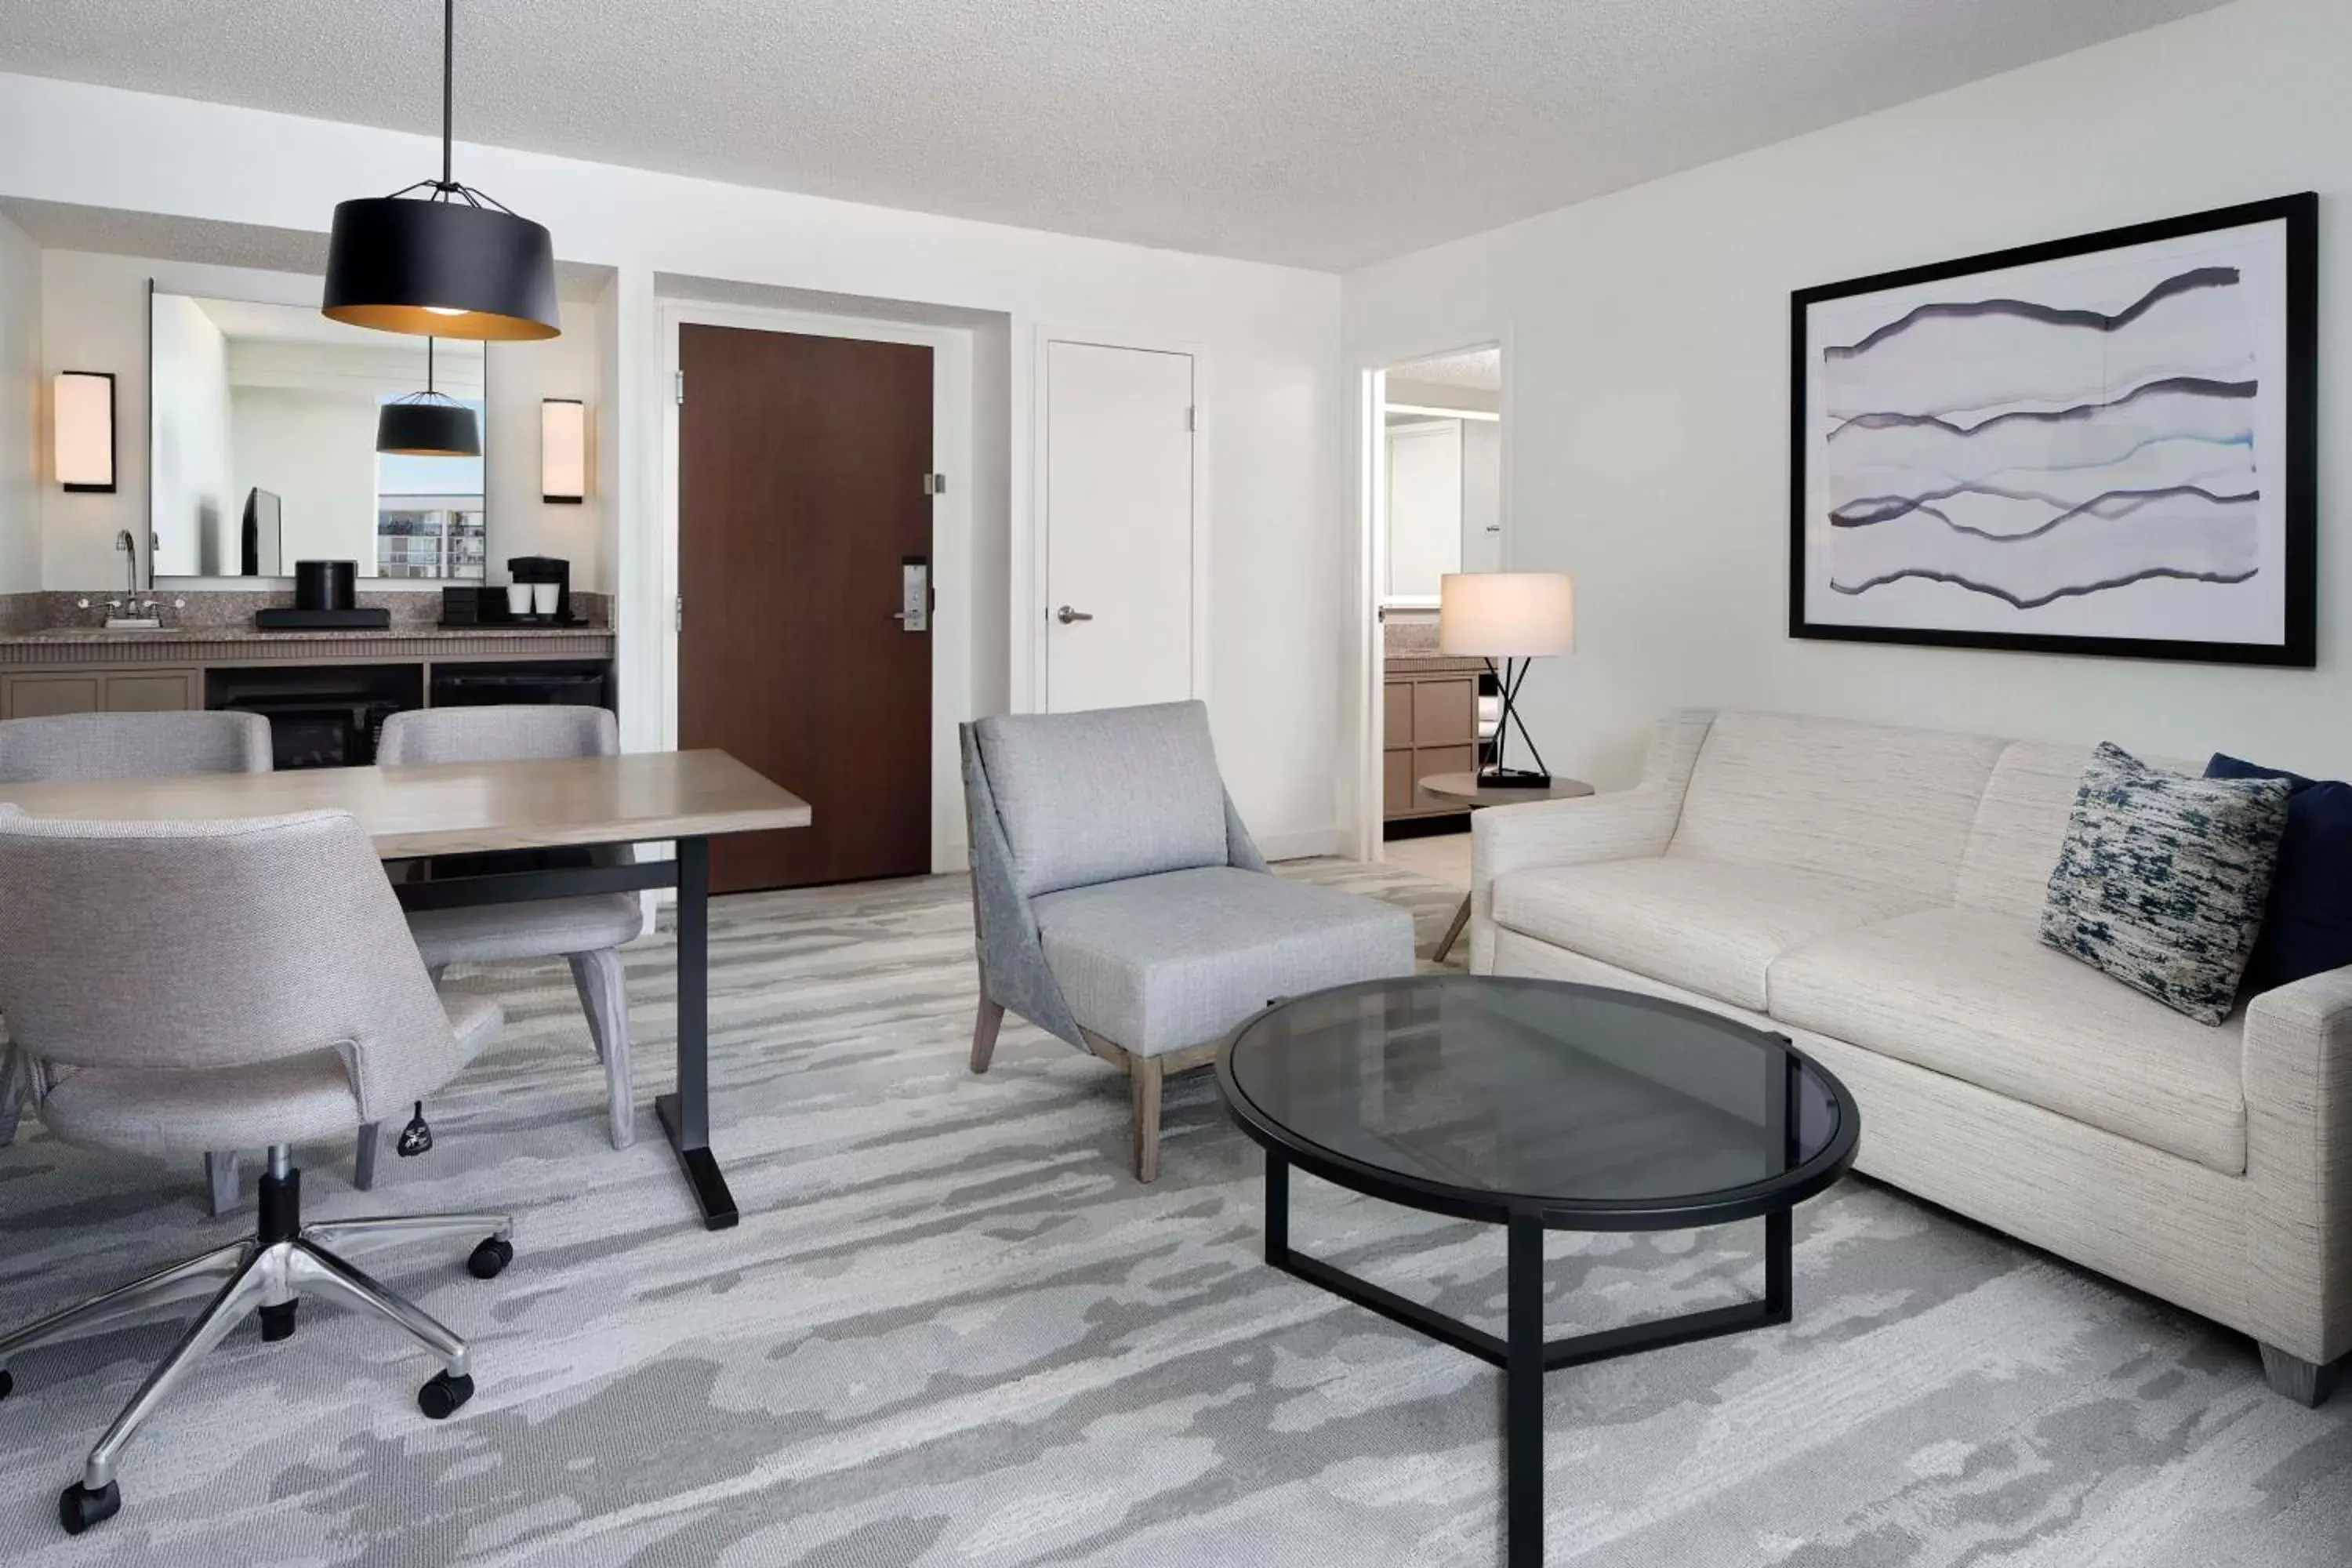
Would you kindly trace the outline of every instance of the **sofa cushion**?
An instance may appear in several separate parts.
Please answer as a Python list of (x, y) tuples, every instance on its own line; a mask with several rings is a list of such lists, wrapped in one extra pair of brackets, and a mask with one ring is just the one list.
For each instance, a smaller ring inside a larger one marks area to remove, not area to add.
[(2249, 994), (2256, 994), (2352, 963), (2352, 784), (2333, 781), (2317, 781), (2217, 753), (2207, 763), (2207, 778), (2269, 777), (2288, 781), (2292, 793), (2267, 909), (2243, 982)]
[(1260, 872), (1217, 866), (1050, 892), (1033, 900), (1045, 958), (1075, 1018), (1085, 1027), (1135, 1053), (1150, 1056), (1218, 1039), (1272, 1000), (1366, 979), (1409, 974), (1415, 969), (1412, 916), (1400, 906)]
[(2039, 925), (2042, 941), (2204, 1024), (2218, 1025), (2230, 1014), (2263, 914), (2292, 791), (2284, 779), (2193, 779), (2149, 766), (2116, 746), (2102, 743), (2084, 775)]
[(1777, 1021), (1844, 1040), (2234, 1175), (2245, 1166), (2245, 1114), (2242, 1076), (2242, 1014), (2217, 1028), (2199, 1024), (2042, 944), (2032, 921), (1979, 910), (1948, 908), (1917, 912), (1810, 942), (1780, 957), (1770, 968), (1768, 1012)]
[(1669, 854), (1731, 864), (1780, 867), (1896, 889), (1926, 903), (1948, 902), (1984, 785), (2006, 742), (1995, 738), (1788, 715), (1726, 711), (1715, 719), (1695, 765)]
[(1203, 703), (1190, 701), (1056, 714), (998, 715), (977, 721), (977, 739), (1020, 891), (1028, 895), (1190, 868), (1226, 865), (1228, 859), (1225, 802)]
[[(2092, 746), (2021, 742), (2006, 745), (1987, 784), (1970, 831), (1953, 901), (1964, 906), (2038, 921), (2047, 896), (2049, 879), (2063, 840), (2081, 778), (2093, 755)], [(2153, 764), (2184, 772), (2188, 766), (2168, 758), (2151, 757)]]
[(1828, 875), (1670, 857), (1530, 869), (1501, 876), (1493, 882), (1494, 919), (1498, 925), (1742, 1007), (1764, 1009), (1768, 967), (1784, 952), (1817, 937), (1921, 908), (1927, 900)]

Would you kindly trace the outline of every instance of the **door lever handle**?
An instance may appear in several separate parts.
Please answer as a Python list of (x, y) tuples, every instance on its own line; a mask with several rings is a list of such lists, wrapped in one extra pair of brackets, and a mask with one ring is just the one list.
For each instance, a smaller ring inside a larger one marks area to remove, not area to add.
[(1094, 616), (1089, 613), (1076, 611), (1067, 605), (1062, 605), (1056, 612), (1055, 618), (1059, 623), (1066, 626), (1077, 622), (1085, 622), (1094, 620)]

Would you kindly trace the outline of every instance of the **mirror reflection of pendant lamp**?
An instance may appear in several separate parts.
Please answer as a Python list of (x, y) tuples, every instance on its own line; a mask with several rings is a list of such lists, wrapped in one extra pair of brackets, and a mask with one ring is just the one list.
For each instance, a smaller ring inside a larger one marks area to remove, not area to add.
[[(1573, 601), (1571, 579), (1565, 574), (1538, 573), (1448, 574), (1441, 577), (1440, 651), (1446, 656), (1481, 658), (1499, 688), (1500, 710), (1493, 760), (1478, 771), (1480, 788), (1548, 788), (1551, 779), (1517, 710), (1517, 699), (1532, 658), (1566, 654), (1573, 649)], [(1505, 764), (1511, 730), (1516, 726), (1535, 761), (1533, 770), (1513, 769)]]
[(379, 410), (376, 447), (379, 454), (428, 457), (479, 457), (481, 453), (479, 428), (473, 410), (436, 390), (434, 369), (435, 341), (427, 338), (427, 389), (383, 404)]
[(560, 335), (551, 237), (546, 227), (518, 216), (481, 192), (457, 183), (452, 173), (455, 0), (445, 0), (441, 178), (419, 182), (388, 196), (340, 202), (333, 214), (322, 312), (332, 320), (382, 331), (476, 340), (543, 340)]

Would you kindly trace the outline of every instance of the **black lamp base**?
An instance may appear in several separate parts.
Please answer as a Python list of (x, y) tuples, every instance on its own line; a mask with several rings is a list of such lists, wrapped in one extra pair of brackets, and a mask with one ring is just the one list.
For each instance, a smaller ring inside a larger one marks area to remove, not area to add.
[(1475, 776), (1480, 789), (1510, 789), (1514, 788), (1548, 789), (1553, 782), (1550, 774), (1542, 771), (1490, 766), (1480, 770)]

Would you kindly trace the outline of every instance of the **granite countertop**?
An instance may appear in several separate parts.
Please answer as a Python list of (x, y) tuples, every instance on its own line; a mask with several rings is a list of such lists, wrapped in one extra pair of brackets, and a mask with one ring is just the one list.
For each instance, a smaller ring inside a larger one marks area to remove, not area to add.
[(131, 646), (173, 642), (213, 643), (256, 641), (272, 643), (394, 638), (430, 641), (455, 637), (611, 638), (610, 626), (489, 624), (466, 627), (398, 622), (381, 627), (263, 630), (251, 625), (168, 626), (152, 629), (109, 629), (100, 626), (57, 626), (19, 633), (0, 633), (0, 646), (37, 645)]

